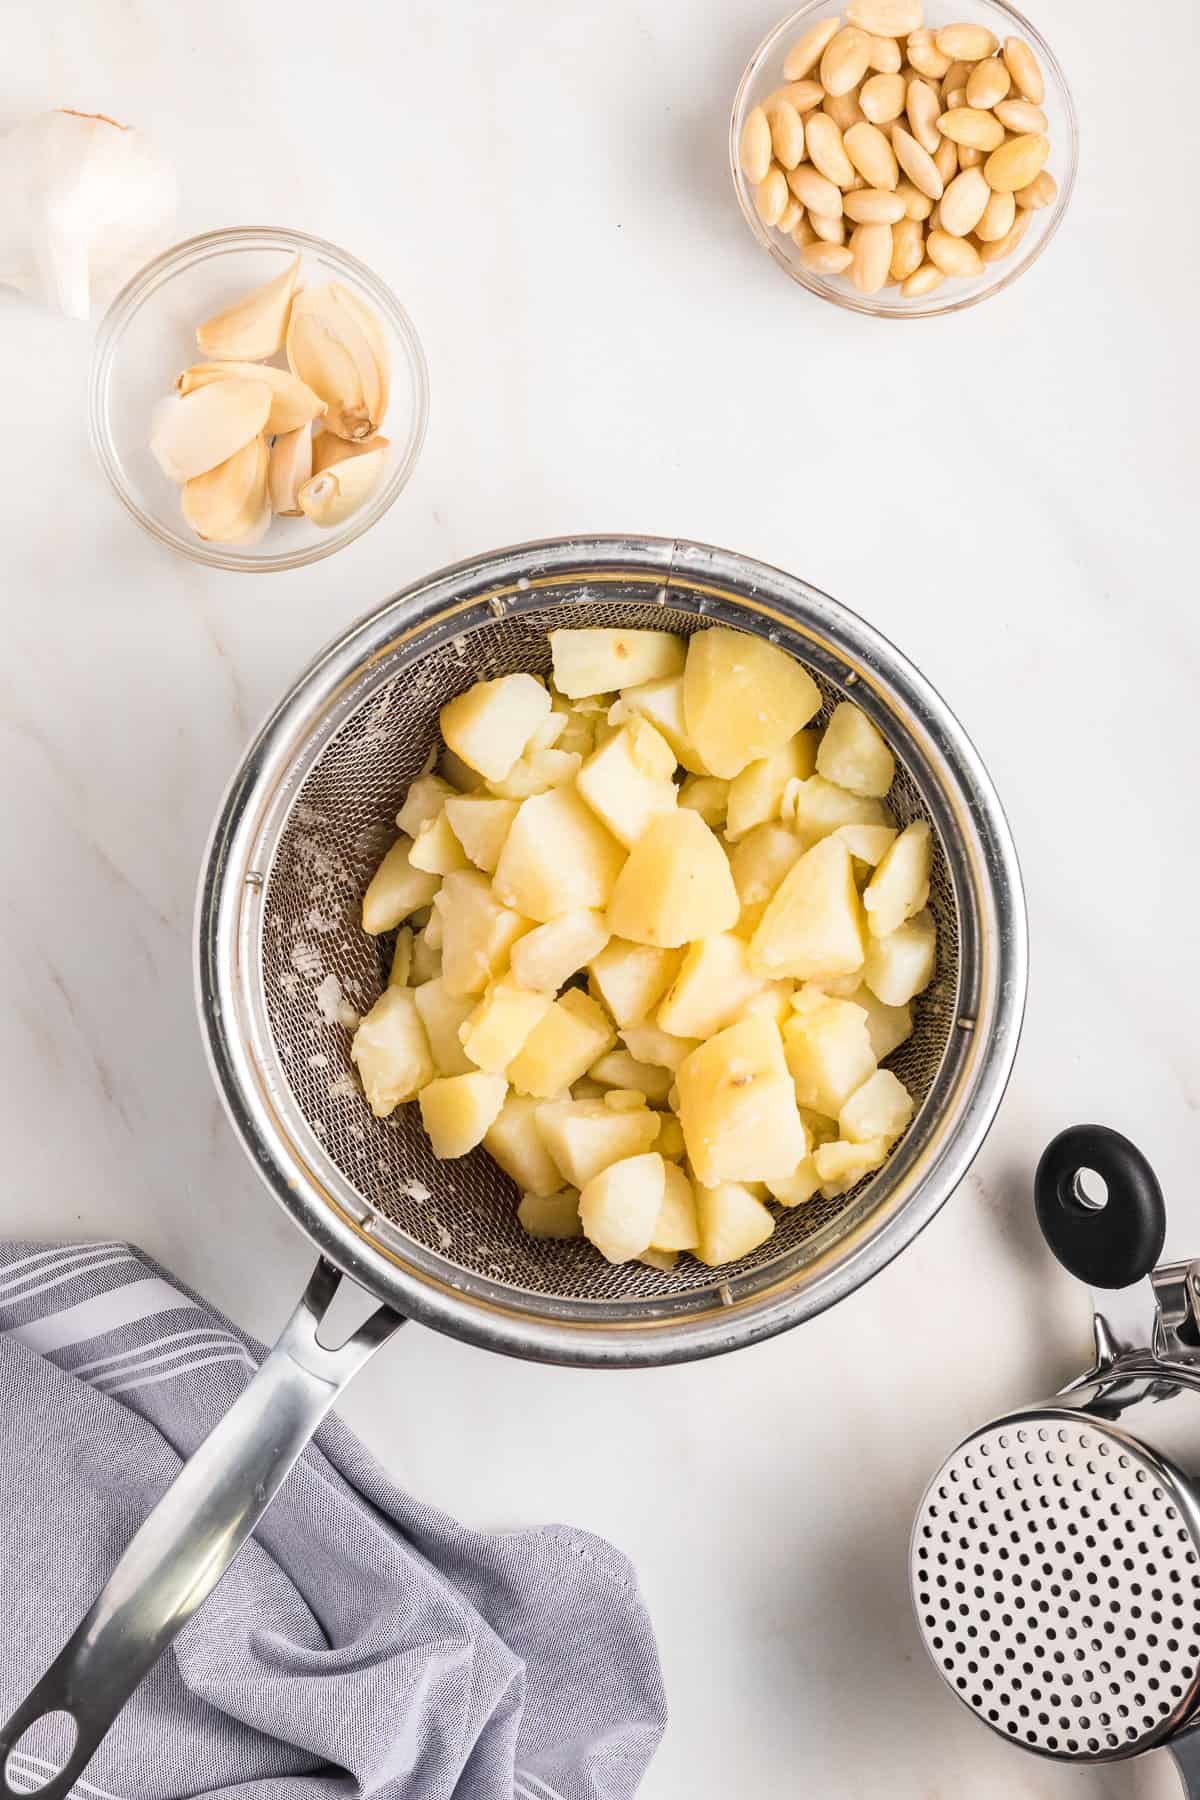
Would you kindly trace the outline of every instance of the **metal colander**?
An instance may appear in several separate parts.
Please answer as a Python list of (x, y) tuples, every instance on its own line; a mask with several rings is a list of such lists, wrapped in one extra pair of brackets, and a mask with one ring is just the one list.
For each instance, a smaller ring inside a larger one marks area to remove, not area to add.
[[(915, 671), (863, 623), (797, 580), (727, 553), (655, 540), (577, 540), (516, 550), (457, 568), (399, 597), (333, 647), (307, 672), (253, 747), (218, 820), (202, 897), (201, 988), (212, 1059), (235, 1121), (274, 1190), (326, 1252), (394, 1305), (478, 1342), (573, 1361), (654, 1361), (730, 1347), (805, 1316), (861, 1281), (907, 1241), (951, 1190), (990, 1122), (1012, 1059), (1024, 989), (1024, 925), (1017, 867), (998, 802), (963, 732)], [(901, 821), (930, 818), (936, 845), (930, 903), (940, 932), (936, 979), (916, 1005), (914, 1035), (890, 1061), (919, 1104), (915, 1122), (884, 1170), (842, 1198), (778, 1212), (775, 1234), (752, 1257), (716, 1272), (685, 1256), (672, 1272), (608, 1263), (585, 1241), (532, 1240), (516, 1223), (516, 1189), (481, 1150), (449, 1165), (435, 1161), (413, 1106), (382, 1122), (370, 1116), (351, 1066), (345, 1009), (367, 1010), (384, 986), (392, 946), (360, 931), (360, 896), (389, 842), (407, 785), (430, 764), (442, 705), (477, 680), (519, 670), (549, 672), (548, 631), (555, 626), (620, 625), (690, 633), (716, 621), (765, 635), (803, 659), (821, 687), (825, 715), (847, 694), (874, 717), (897, 753), (898, 777), (889, 802)]]

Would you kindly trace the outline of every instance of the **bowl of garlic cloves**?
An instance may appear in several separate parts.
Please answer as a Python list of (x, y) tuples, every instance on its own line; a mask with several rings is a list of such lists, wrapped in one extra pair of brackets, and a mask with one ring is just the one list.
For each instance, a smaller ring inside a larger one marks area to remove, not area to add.
[(402, 304), (366, 266), (329, 243), (289, 230), (236, 228), (210, 233), (175, 246), (140, 271), (114, 300), (98, 330), (90, 383), (89, 416), (94, 449), (124, 507), (158, 540), (204, 564), (238, 571), (273, 571), (298, 567), (342, 549), (379, 519), (406, 485), (421, 449), (428, 410), (428, 376), (420, 341)]

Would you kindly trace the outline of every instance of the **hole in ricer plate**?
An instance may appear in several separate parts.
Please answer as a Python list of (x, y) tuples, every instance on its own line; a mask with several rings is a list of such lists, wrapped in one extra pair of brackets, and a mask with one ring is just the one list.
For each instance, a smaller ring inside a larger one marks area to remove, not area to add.
[(1076, 1171), (1072, 1183), (1072, 1196), (1077, 1203), (1090, 1212), (1102, 1211), (1108, 1203), (1108, 1186), (1103, 1177), (1096, 1171), (1085, 1167)]

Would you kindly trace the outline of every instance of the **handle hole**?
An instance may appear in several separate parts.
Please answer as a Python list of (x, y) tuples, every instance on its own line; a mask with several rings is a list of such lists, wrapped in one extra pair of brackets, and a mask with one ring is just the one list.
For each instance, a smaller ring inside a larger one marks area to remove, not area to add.
[(35, 1794), (54, 1780), (71, 1759), (78, 1739), (78, 1726), (73, 1716), (63, 1709), (44, 1714), (31, 1723), (10, 1750), (4, 1764), (4, 1779), (13, 1790)]
[(1071, 1194), (1076, 1203), (1087, 1211), (1093, 1213), (1103, 1211), (1109, 1200), (1108, 1186), (1103, 1176), (1091, 1168), (1083, 1167), (1076, 1170), (1071, 1182)]

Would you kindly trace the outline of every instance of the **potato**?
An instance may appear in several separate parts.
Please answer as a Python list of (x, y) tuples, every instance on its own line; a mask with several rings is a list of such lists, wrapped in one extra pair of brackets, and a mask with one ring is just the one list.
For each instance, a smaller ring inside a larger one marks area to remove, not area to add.
[(875, 1172), (885, 1162), (888, 1146), (882, 1138), (862, 1144), (838, 1141), (819, 1146), (813, 1153), (814, 1164), (822, 1182), (821, 1191), (825, 1198), (832, 1199), (850, 1190), (866, 1175)]
[[(590, 1077), (604, 1087), (632, 1091), (650, 1103), (657, 1105), (665, 1101), (674, 1080), (673, 1071), (667, 1068), (638, 1061), (626, 1050), (612, 1050), (597, 1060), (588, 1071)], [(611, 1105), (612, 1096), (608, 1095), (605, 1100)]]
[(771, 1196), (781, 1204), (789, 1208), (809, 1202), (820, 1191), (821, 1179), (817, 1171), (814, 1157), (812, 1153), (803, 1157), (789, 1176), (771, 1181), (768, 1185)]
[(687, 733), (709, 773), (730, 780), (753, 762), (782, 748), (820, 708), (820, 693), (808, 672), (785, 652), (761, 639), (720, 626), (695, 634), (689, 641), (684, 676), (684, 716)]
[(439, 875), (443, 875), (468, 866), (468, 859), (450, 824), (444, 808), (421, 826), (409, 854), (411, 867)]
[(751, 1018), (723, 1030), (693, 1051), (678, 1068), (679, 1115), (689, 1159), (698, 1180), (709, 1186), (726, 1181), (756, 1181), (789, 1174), (808, 1147), (798, 1111), (795, 1090), (784, 1057), (780, 1033), (768, 1019)]
[(580, 1188), (611, 1163), (649, 1151), (655, 1144), (661, 1127), (658, 1115), (643, 1107), (625, 1112), (614, 1111), (600, 1098), (545, 1101), (537, 1105), (537, 1127), (546, 1150), (563, 1180)]
[(681, 1160), (686, 1152), (682, 1131), (675, 1113), (659, 1113), (660, 1129), (658, 1137), (655, 1141), (655, 1150), (665, 1158)]
[(530, 674), (519, 673), (479, 682), (441, 708), (440, 724), (443, 740), (452, 752), (490, 782), (504, 779), (525, 750), (530, 740), (550, 711), (550, 697), (543, 684)]
[(665, 1165), (661, 1157), (651, 1152), (613, 1163), (590, 1180), (580, 1193), (579, 1210), (586, 1236), (612, 1264), (631, 1260), (650, 1248), (650, 1243), (662, 1204), (665, 1184)]
[(590, 959), (587, 966), (597, 997), (608, 1010), (618, 1027), (639, 1024), (647, 1018), (672, 982), (682, 959), (682, 951), (675, 949), (661, 949), (613, 937), (604, 949)]
[(801, 856), (772, 897), (750, 943), (750, 965), (765, 975), (807, 979), (848, 974), (862, 967), (864, 959), (864, 935), (861, 905), (853, 877), (852, 858), (843, 841), (833, 838), (823, 839)]
[(543, 1103), (509, 1091), (500, 1111), (483, 1137), (484, 1148), (501, 1169), (525, 1192), (537, 1196), (552, 1195), (562, 1186), (562, 1176), (544, 1142), (536, 1120), (536, 1113)]
[(529, 1235), (536, 1238), (559, 1239), (571, 1239), (583, 1236), (583, 1227), (579, 1212), (579, 1195), (573, 1188), (546, 1195), (523, 1193), (517, 1209), (518, 1222)]
[(634, 719), (594, 752), (579, 772), (576, 790), (618, 841), (630, 849), (654, 817), (674, 810), (678, 800), (674, 782), (675, 756), (663, 737), (646, 720)]
[(784, 1051), (799, 1105), (835, 1119), (847, 1099), (874, 1073), (876, 1064), (864, 1011), (850, 1002), (807, 990), (795, 998), (793, 1015), (782, 1027)]
[(904, 829), (882, 858), (862, 897), (869, 930), (874, 937), (886, 937), (925, 906), (928, 899), (931, 862), (931, 828), (926, 821), (915, 821)]
[(750, 968), (748, 943), (733, 934), (722, 933), (695, 941), (686, 948), (679, 972), (658, 1010), (657, 1023), (661, 1029), (678, 1037), (700, 1039), (709, 1037), (731, 1021), (747, 998), (765, 988), (765, 978)]
[(442, 928), (443, 977), (450, 992), (461, 995), (482, 993), (488, 983), (505, 970), (513, 944), (530, 926), (529, 920), (499, 902), (485, 876), (476, 870), (455, 871), (444, 878), (435, 901), (435, 911)]
[(803, 853), (805, 846), (792, 830), (780, 824), (765, 823), (752, 829), (731, 851), (730, 868), (743, 909), (768, 901)]
[(745, 1257), (767, 1240), (774, 1230), (775, 1222), (767, 1207), (743, 1185), (734, 1180), (707, 1187), (697, 1185), (695, 1191), (699, 1236), (699, 1244), (695, 1252), (698, 1259), (712, 1268)]
[(788, 979), (771, 982), (766, 982), (756, 991), (744, 999), (725, 1023), (731, 1024), (746, 1018), (761, 1017), (768, 1019), (780, 1028), (791, 1015), (794, 986)]
[(671, 1162), (665, 1162), (663, 1198), (650, 1242), (653, 1249), (668, 1251), (693, 1250), (700, 1242), (696, 1201), (691, 1181), (683, 1171)]
[(436, 1073), (444, 1077), (470, 1072), (475, 1066), (464, 1050), (458, 1033), (475, 1008), (475, 998), (451, 993), (442, 977), (434, 977), (414, 990), (414, 1001), (427, 1036)]
[(413, 931), (408, 928), (402, 928), (397, 933), (387, 985), (394, 987), (402, 987), (410, 985), (409, 978), (412, 970), (413, 950)]
[(543, 1020), (538, 1024), (508, 1069), (509, 1080), (516, 1091), (545, 1099), (557, 1097), (581, 1077), (590, 1065), (615, 1043), (615, 1035), (604, 1012), (588, 995), (570, 988), (557, 1000), (552, 1002)]
[(551, 711), (534, 733), (527, 747), (526, 756), (541, 750), (557, 747), (567, 727), (569, 714), (565, 711), (556, 710), (553, 697), (551, 703)]
[(727, 841), (734, 842), (756, 826), (779, 818), (784, 791), (790, 780), (807, 778), (813, 774), (816, 764), (818, 734), (810, 729), (798, 733), (774, 753), (751, 763), (732, 780), (729, 787), (726, 831)]
[(888, 1006), (878, 999), (866, 985), (862, 984), (847, 997), (864, 1010), (867, 1016), (867, 1028), (876, 1060), (880, 1063), (911, 1036), (913, 1027), (911, 1009), (907, 1004)]
[(445, 812), (449, 824), (470, 862), (485, 873), (494, 873), (505, 840), (519, 809), (517, 801), (487, 795), (452, 795), (446, 802)]
[(842, 826), (851, 824), (884, 825), (891, 823), (887, 810), (878, 799), (857, 796), (829, 782), (819, 773), (806, 779), (789, 781), (783, 795), (781, 817), (794, 828), (809, 845), (830, 834)]
[(521, 800), (574, 782), (582, 765), (582, 755), (560, 748), (542, 748), (529, 751), (516, 762), (505, 778), (487, 783), (488, 791), (499, 797)]
[(652, 1247), (642, 1253), (636, 1260), (643, 1264), (665, 1272), (672, 1272), (678, 1264), (679, 1256), (678, 1252), (657, 1250)]
[(856, 879), (864, 879), (863, 871), (878, 865), (896, 840), (898, 834), (895, 826), (860, 824), (839, 825), (833, 835), (844, 841), (855, 862)]
[(817, 770), (823, 778), (859, 796), (880, 798), (888, 792), (895, 774), (895, 762), (891, 751), (875, 724), (856, 706), (847, 701), (836, 706), (821, 739), (816, 761)]
[(441, 976), (442, 964), (440, 949), (428, 942), (427, 931), (417, 932), (413, 939), (412, 960), (409, 981), (414, 988)]
[(371, 1112), (378, 1118), (387, 1118), (398, 1105), (413, 1098), (434, 1076), (434, 1064), (413, 991), (402, 987), (388, 987), (360, 1021), (351, 1043), (351, 1057), (357, 1068)]
[[(579, 755), (581, 761), (591, 754), (596, 746), (596, 719), (571, 708), (563, 713), (564, 724), (556, 743), (555, 747), (563, 751)], [(566, 708), (568, 703), (558, 699), (555, 704)]]
[(617, 878), (608, 907), (608, 924), (615, 935), (657, 947), (679, 947), (696, 938), (731, 929), (741, 910), (726, 855), (717, 839), (696, 812), (680, 810), (655, 817), (637, 840)]
[(731, 784), (714, 777), (691, 775), (684, 780), (678, 791), (678, 805), (697, 812), (707, 825), (714, 830), (722, 828), (726, 819)]
[(466, 1074), (435, 1079), (421, 1089), (418, 1098), (422, 1121), (435, 1156), (443, 1161), (463, 1156), (480, 1144), (501, 1109), (507, 1090), (503, 1075), (474, 1071)]
[(640, 1061), (674, 1072), (698, 1044), (698, 1039), (680, 1038), (663, 1031), (656, 1025), (645, 1023), (621, 1028), (620, 1035), (630, 1054)]
[(657, 630), (592, 629), (553, 629), (549, 634), (555, 685), (560, 693), (571, 699), (600, 694), (679, 674), (684, 666), (684, 644), (677, 636)]
[(482, 776), (468, 765), (450, 749), (444, 749), (438, 765), (440, 775), (458, 794), (469, 794), (481, 789), (483, 782)]
[(936, 926), (931, 914), (923, 910), (884, 938), (869, 936), (863, 974), (864, 982), (880, 1000), (890, 1007), (902, 1006), (927, 987), (934, 974), (936, 961)]
[(610, 938), (603, 913), (593, 909), (575, 909), (539, 926), (518, 940), (512, 951), (512, 973), (524, 987), (555, 994), (571, 976), (602, 951)]
[(626, 857), (624, 850), (571, 788), (559, 788), (523, 801), (505, 842), (494, 877), (495, 891), (500, 900), (532, 919), (543, 923), (572, 910), (602, 908), (608, 904)]
[(679, 764), (692, 774), (703, 776), (708, 773), (687, 733), (684, 718), (682, 673), (622, 690), (622, 699), (629, 713), (648, 719), (668, 742)]
[(444, 927), (442, 913), (435, 904), (413, 915), (414, 920), (419, 919), (424, 913), (425, 921), (423, 935), (430, 949), (437, 950), (440, 954), (444, 941)]
[(410, 861), (412, 839), (402, 835), (388, 850), (367, 887), (362, 903), (362, 928), (369, 935), (378, 935), (399, 925), (412, 913), (431, 902), (439, 886), (439, 878), (434, 874), (413, 868)]
[(900, 1136), (911, 1120), (914, 1112), (914, 1103), (907, 1089), (890, 1070), (880, 1069), (866, 1080), (843, 1105), (838, 1116), (839, 1131), (843, 1138), (859, 1144), (881, 1139), (890, 1145)]
[(484, 997), (460, 1027), (459, 1035), (463, 1048), (473, 1064), (484, 1071), (503, 1073), (548, 1011), (552, 1001), (545, 994), (528, 990), (508, 976), (500, 978), (486, 989)]
[(647, 1099), (645, 1094), (636, 1089), (606, 1088), (601, 1097), (604, 1105), (614, 1112), (625, 1113), (637, 1110), (647, 1110)]
[(810, 1149), (814, 1149), (821, 1144), (833, 1141), (838, 1137), (838, 1120), (801, 1104), (799, 1111), (809, 1139)]
[(396, 824), (400, 831), (412, 838), (416, 838), (422, 826), (441, 812), (447, 799), (454, 795), (455, 789), (446, 781), (433, 773), (417, 777), (410, 786), (404, 803), (396, 817)]

